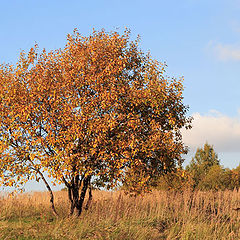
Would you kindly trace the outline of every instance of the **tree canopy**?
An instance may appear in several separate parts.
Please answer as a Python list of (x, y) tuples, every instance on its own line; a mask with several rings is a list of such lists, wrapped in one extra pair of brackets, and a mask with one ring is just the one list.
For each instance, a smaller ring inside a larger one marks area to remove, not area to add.
[(45, 177), (46, 172), (58, 183), (62, 183), (66, 185), (71, 206), (71, 215), (76, 208), (77, 214), (81, 214), (84, 198), (89, 187), (94, 184), (112, 188), (123, 181), (132, 182), (130, 191), (137, 191), (148, 188), (153, 178), (172, 170), (183, 161), (182, 156), (187, 150), (182, 141), (180, 128), (190, 128), (191, 118), (186, 116), (188, 107), (183, 104), (183, 79), (168, 78), (165, 73), (166, 65), (153, 60), (149, 54), (145, 54), (139, 49), (138, 40), (130, 41), (130, 32), (126, 31), (122, 34), (115, 32), (95, 31), (89, 36), (83, 37), (76, 29), (72, 35), (68, 35), (66, 47), (47, 53), (44, 49), (40, 54), (37, 45), (27, 53), (22, 52), (16, 66), (6, 65), (1, 65), (0, 72), (0, 80), (1, 84), (0, 93), (0, 176), (2, 185), (19, 187), (30, 179), (43, 180), (51, 194), (53, 203), (53, 195)]
[[(194, 181), (194, 187), (197, 187), (206, 176), (210, 170), (212, 166), (220, 166), (220, 162), (218, 158), (218, 156), (214, 149), (212, 145), (205, 143), (204, 147), (202, 148), (198, 148), (195, 154), (190, 163), (186, 168), (186, 170), (190, 172)], [(215, 167), (213, 171), (219, 168)]]

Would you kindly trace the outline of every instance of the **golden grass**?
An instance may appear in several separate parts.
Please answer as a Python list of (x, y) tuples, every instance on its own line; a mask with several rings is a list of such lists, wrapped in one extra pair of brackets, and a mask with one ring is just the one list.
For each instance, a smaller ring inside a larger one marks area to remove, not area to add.
[(240, 239), (240, 211), (232, 210), (240, 206), (240, 192), (236, 191), (212, 192), (194, 192), (186, 191), (182, 193), (163, 191), (154, 191), (150, 194), (145, 194), (144, 196), (132, 197), (126, 195), (120, 191), (113, 192), (97, 191), (93, 191), (93, 201), (88, 211), (83, 211), (80, 218), (68, 218), (68, 208), (67, 193), (62, 191), (55, 193), (56, 208), (60, 214), (59, 218), (53, 217), (49, 202), (49, 198), (47, 193), (42, 193), (24, 194), (13, 197), (2, 197), (0, 201), (0, 239), (107, 239), (127, 239), (131, 240), (156, 239), (209, 239), (213, 240), (224, 239)]

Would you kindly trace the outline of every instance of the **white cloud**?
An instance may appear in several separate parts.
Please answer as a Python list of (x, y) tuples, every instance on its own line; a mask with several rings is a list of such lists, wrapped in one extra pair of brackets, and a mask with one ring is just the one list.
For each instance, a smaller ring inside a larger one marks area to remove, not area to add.
[(232, 118), (228, 116), (222, 114), (216, 111), (212, 111), (206, 115), (202, 115), (199, 113), (192, 114), (194, 118), (193, 123), (193, 128), (189, 130), (183, 130), (183, 140), (185, 144), (189, 146), (191, 150), (198, 148), (196, 147), (201, 147), (207, 142), (212, 145), (214, 145), (214, 149), (218, 152), (240, 152), (240, 117), (236, 117)]
[(210, 50), (215, 56), (216, 57), (220, 60), (225, 61), (231, 60), (240, 61), (240, 45), (238, 44), (229, 44), (215, 43), (211, 41), (208, 45), (207, 50)]

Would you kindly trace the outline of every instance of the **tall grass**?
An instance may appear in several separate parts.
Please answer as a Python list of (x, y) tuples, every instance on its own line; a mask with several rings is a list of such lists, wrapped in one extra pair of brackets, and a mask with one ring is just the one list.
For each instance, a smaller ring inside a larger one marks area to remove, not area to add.
[(55, 192), (56, 207), (61, 216), (58, 218), (53, 217), (51, 210), (47, 193), (42, 193), (24, 194), (16, 196), (2, 197), (0, 201), (0, 239), (112, 239), (134, 239), (138, 240), (149, 239), (214, 239), (240, 239), (240, 212), (236, 210), (240, 205), (240, 192), (236, 191), (212, 192), (194, 192), (186, 191), (182, 193), (167, 191), (154, 191), (150, 194), (146, 194), (142, 196), (132, 197), (126, 195), (120, 191), (112, 192), (98, 191), (94, 191), (92, 204), (88, 210), (83, 212), (80, 218), (68, 217), (68, 204), (66, 192)]

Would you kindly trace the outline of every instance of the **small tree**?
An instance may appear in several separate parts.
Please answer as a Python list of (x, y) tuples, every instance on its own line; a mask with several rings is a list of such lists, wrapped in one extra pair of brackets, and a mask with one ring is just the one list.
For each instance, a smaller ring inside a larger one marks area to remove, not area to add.
[(187, 171), (191, 173), (193, 180), (194, 183), (193, 186), (195, 189), (198, 186), (203, 179), (208, 173), (211, 167), (217, 165), (219, 166), (220, 164), (218, 157), (212, 146), (207, 143), (206, 143), (203, 148), (198, 148), (195, 154), (190, 163), (186, 168)]
[(0, 96), (0, 175), (3, 185), (18, 187), (29, 179), (43, 180), (50, 193), (52, 205), (54, 212), (53, 193), (44, 175), (46, 171), (56, 182), (65, 184), (70, 202), (70, 215), (76, 210), (77, 216), (81, 214), (86, 193), (88, 189), (91, 197), (90, 188), (92, 184), (112, 188), (132, 176), (138, 176), (138, 180), (132, 186), (131, 191), (147, 189), (153, 178), (171, 170), (175, 168), (176, 164), (182, 162), (182, 154), (186, 153), (186, 148), (182, 141), (180, 129), (184, 127), (189, 129), (191, 119), (186, 116), (187, 108), (183, 103), (183, 89), (182, 80), (172, 79), (165, 76), (165, 65), (153, 60), (139, 50), (138, 41), (130, 41), (128, 31), (121, 35), (115, 32), (108, 33), (103, 30), (99, 32), (94, 31), (89, 37), (83, 37), (76, 30), (73, 35), (69, 35), (65, 48), (48, 53), (44, 50), (39, 56), (37, 52), (37, 47), (31, 49), (28, 54), (22, 53), (19, 61), (16, 66), (1, 66), (0, 73), (0, 79), (1, 85)]
[(234, 169), (230, 170), (231, 172), (231, 189), (235, 189), (233, 188), (239, 189), (240, 187), (240, 165), (238, 166)]
[[(214, 165), (212, 166), (211, 166), (206, 174), (201, 180), (198, 185), (198, 189), (203, 190), (213, 190), (217, 191), (220, 190), (224, 190), (226, 186), (225, 187), (224, 181), (226, 181), (225, 177), (225, 173), (223, 168), (219, 165)], [(230, 179), (231, 181), (231, 178)]]
[(168, 190), (181, 191), (188, 189), (191, 189), (193, 184), (191, 176), (188, 171), (185, 170), (180, 167), (175, 170), (160, 177), (156, 183), (156, 189), (164, 190)]

